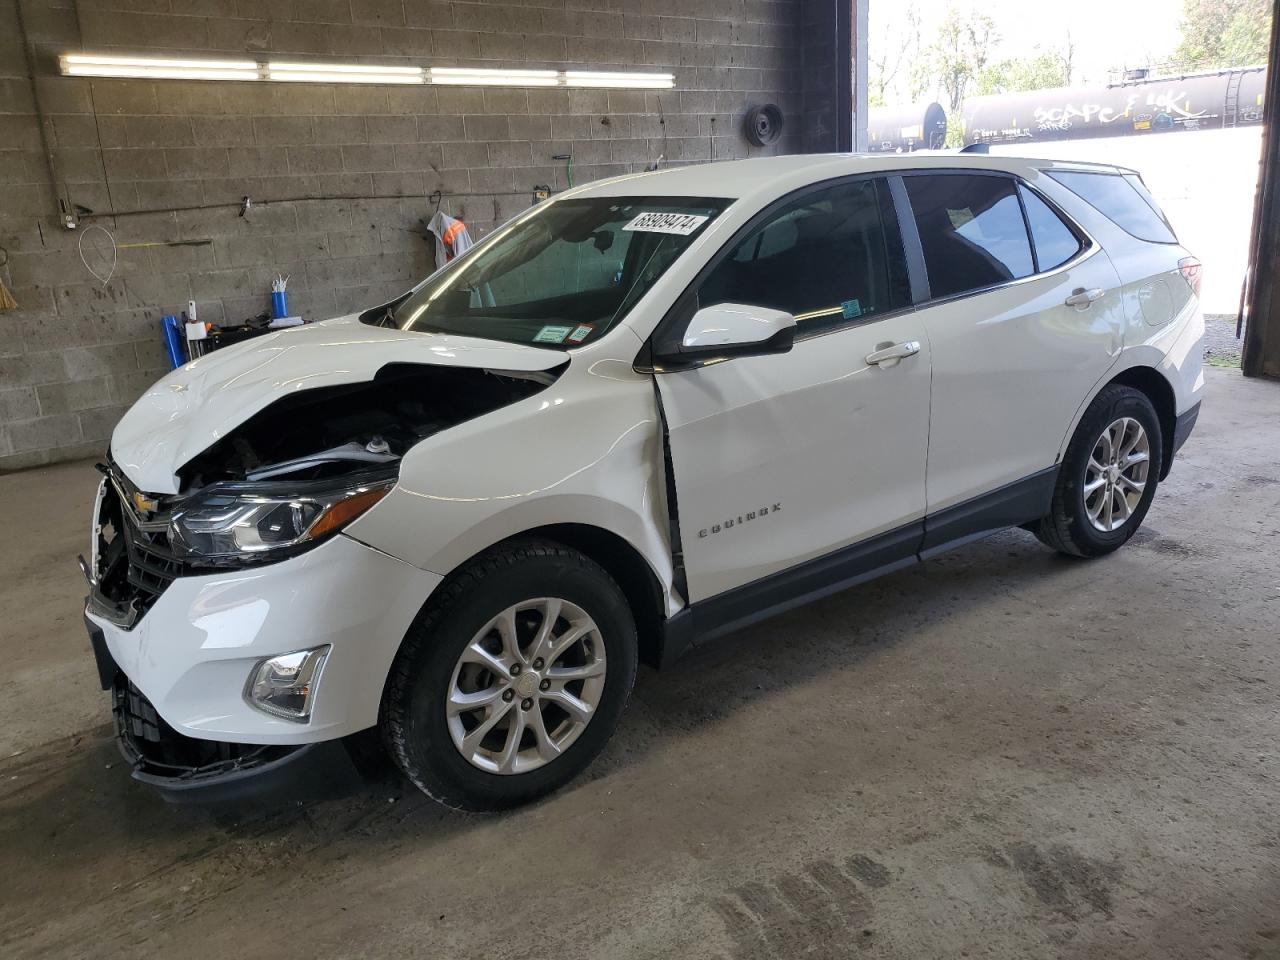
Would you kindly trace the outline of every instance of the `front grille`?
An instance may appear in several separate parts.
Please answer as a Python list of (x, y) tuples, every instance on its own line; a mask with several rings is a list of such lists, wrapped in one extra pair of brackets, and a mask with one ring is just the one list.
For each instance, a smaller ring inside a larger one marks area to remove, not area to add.
[(170, 547), (164, 511), (139, 516), (130, 501), (137, 490), (114, 465), (100, 467), (107, 478), (95, 523), (97, 544), (97, 561), (95, 595), (103, 601), (98, 612), (111, 611), (110, 619), (122, 626), (130, 627), (178, 577), (188, 571)]
[(140, 742), (159, 743), (162, 738), (162, 721), (148, 699), (120, 672), (116, 678), (113, 688), (113, 713), (117, 722), (118, 731), (135, 744)]
[(125, 542), (128, 564), (127, 581), (154, 600), (183, 572), (183, 565), (174, 555), (169, 546), (167, 532), (163, 530), (151, 531), (141, 529), (127, 509), (123, 511), (125, 521)]

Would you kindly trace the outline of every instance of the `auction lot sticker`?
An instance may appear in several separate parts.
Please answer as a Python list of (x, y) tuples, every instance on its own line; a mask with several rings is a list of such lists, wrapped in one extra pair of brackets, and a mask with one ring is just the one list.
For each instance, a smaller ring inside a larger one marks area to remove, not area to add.
[(547, 325), (542, 327), (534, 337), (532, 342), (539, 343), (562, 343), (565, 339), (574, 329), (572, 326), (552, 325)]
[(623, 227), (623, 231), (636, 231), (683, 235), (690, 235), (709, 218), (704, 215), (695, 215), (676, 213), (647, 212), (639, 215)]

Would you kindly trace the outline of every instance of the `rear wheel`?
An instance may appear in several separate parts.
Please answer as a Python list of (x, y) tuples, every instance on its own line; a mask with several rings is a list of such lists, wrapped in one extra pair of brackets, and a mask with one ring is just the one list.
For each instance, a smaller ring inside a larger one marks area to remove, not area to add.
[(441, 586), (428, 611), (411, 630), (393, 669), (384, 698), (382, 727), (391, 753), (404, 773), (431, 798), (454, 808), (474, 811), (497, 810), (532, 800), (570, 781), (599, 753), (616, 727), (635, 678), (637, 650), (635, 625), (622, 592), (604, 570), (580, 553), (553, 543), (530, 542), (501, 548), (477, 559)]
[(1162, 466), (1162, 438), (1158, 416), (1148, 396), (1129, 386), (1115, 385), (1105, 388), (1088, 408), (1069, 444), (1058, 475), (1050, 513), (1040, 520), (1034, 531), (1043, 543), (1065, 554), (1081, 557), (1098, 557), (1121, 547), (1139, 528), (1154, 496)]

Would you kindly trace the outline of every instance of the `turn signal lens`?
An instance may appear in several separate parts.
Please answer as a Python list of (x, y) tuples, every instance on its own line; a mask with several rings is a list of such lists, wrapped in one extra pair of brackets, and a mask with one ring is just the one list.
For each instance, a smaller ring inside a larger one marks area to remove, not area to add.
[(1201, 296), (1202, 264), (1200, 260), (1192, 255), (1178, 261), (1179, 270), (1184, 278), (1192, 288), (1197, 297)]
[(331, 506), (307, 531), (308, 536), (313, 539), (341, 528), (369, 509), (388, 493), (392, 487), (381, 487), (363, 490)]

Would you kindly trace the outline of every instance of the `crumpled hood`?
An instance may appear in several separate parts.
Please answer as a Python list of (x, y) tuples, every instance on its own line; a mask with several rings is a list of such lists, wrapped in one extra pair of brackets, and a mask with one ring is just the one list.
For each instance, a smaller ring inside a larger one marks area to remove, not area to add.
[(290, 392), (371, 380), (388, 363), (412, 363), (526, 372), (545, 371), (564, 362), (566, 355), (561, 351), (453, 335), (412, 332), (363, 324), (354, 315), (272, 333), (203, 356), (170, 373), (150, 388), (118, 422), (111, 440), (111, 456), (134, 484), (144, 491), (161, 494), (178, 493), (178, 469), (240, 424)]

